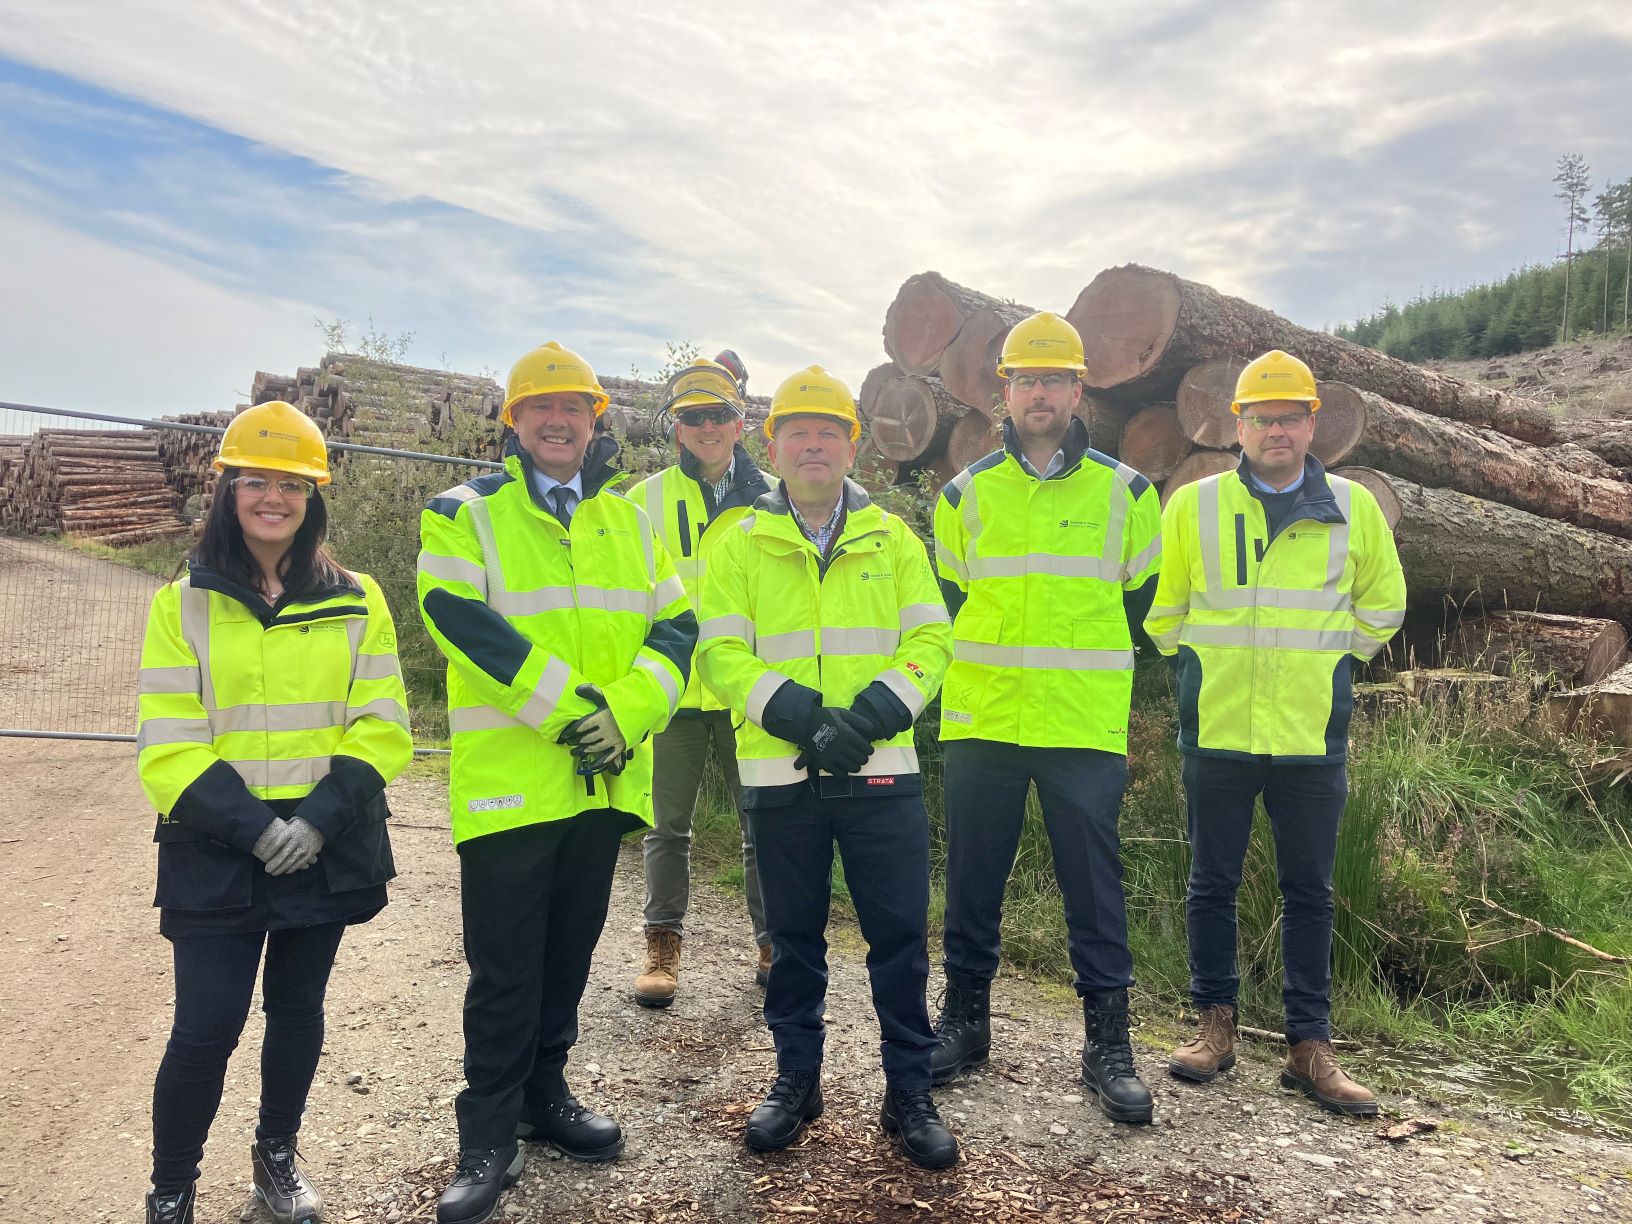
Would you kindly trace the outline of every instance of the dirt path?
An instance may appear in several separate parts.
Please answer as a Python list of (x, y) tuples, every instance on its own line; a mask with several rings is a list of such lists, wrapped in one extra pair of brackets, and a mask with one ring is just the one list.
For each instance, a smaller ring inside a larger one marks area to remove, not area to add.
[[(704, 888), (695, 899), (680, 1000), (665, 1013), (634, 1007), (628, 989), (639, 958), (640, 869), (633, 843), (620, 864), (608, 927), (597, 956), (569, 1077), (583, 1098), (619, 1117), (630, 1136), (626, 1156), (609, 1167), (578, 1166), (531, 1148), (524, 1181), (506, 1198), (501, 1221), (1351, 1219), (1558, 1220), (1632, 1218), (1632, 1147), (1526, 1127), (1494, 1111), (1441, 1109), (1391, 1098), (1389, 1107), (1442, 1119), (1439, 1132), (1395, 1147), (1374, 1136), (1374, 1126), (1331, 1119), (1276, 1088), (1272, 1057), (1251, 1051), (1230, 1077), (1202, 1090), (1166, 1078), (1161, 1051), (1142, 1048), (1139, 1065), (1158, 1095), (1156, 1126), (1112, 1127), (1085, 1102), (1074, 1075), (1081, 1023), (1048, 992), (1011, 977), (997, 983), (994, 1060), (988, 1071), (939, 1096), (969, 1159), (945, 1174), (920, 1173), (891, 1153), (875, 1126), (881, 1079), (860, 948), (848, 932), (834, 936), (826, 1115), (795, 1150), (762, 1159), (741, 1146), (743, 1116), (767, 1084), (772, 1058), (751, 979), (751, 943), (740, 898)], [(11, 818), (0, 832), (0, 1065), (0, 1203), (24, 1218), (68, 1222), (139, 1219), (147, 1169), (150, 1083), (167, 1034), (171, 999), (167, 946), (155, 931), (150, 830), (128, 746), (0, 740)], [(460, 1083), (459, 1009), (465, 976), (458, 936), (456, 861), (446, 839), (445, 790), (433, 771), (420, 769), (391, 788), (400, 876), (385, 914), (347, 936), (333, 980), (326, 1045), (303, 1132), (304, 1150), (331, 1203), (329, 1221), (429, 1220), (456, 1143), (450, 1102)], [(244, 1206), (256, 1090), (259, 1014), (251, 1018), (206, 1155), (199, 1224), (236, 1222)], [(0, 658), (6, 637), (30, 631), (0, 615)]]

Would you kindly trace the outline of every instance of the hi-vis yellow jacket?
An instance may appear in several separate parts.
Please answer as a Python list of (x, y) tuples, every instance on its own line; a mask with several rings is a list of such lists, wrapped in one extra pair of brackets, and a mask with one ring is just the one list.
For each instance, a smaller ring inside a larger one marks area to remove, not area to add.
[[(611, 487), (622, 475), (611, 466), (617, 443), (602, 437), (591, 444), (582, 469), (584, 496), (566, 529), (538, 500), (530, 460), (511, 440), (504, 471), (476, 477), (433, 498), (422, 513), (417, 592), (425, 624), (447, 659), (451, 740), (450, 799), (454, 842), (596, 809), (613, 809), (651, 824), (651, 749), (641, 741), (668, 723), (687, 684), (697, 629), (684, 589), (645, 512)], [(594, 707), (575, 690), (586, 682), (598, 686), (633, 754), (623, 774), (581, 778), (568, 748), (555, 742), (563, 729)]]
[(699, 664), (705, 683), (740, 717), (736, 751), (746, 806), (767, 806), (786, 801), (794, 792), (782, 789), (810, 782), (809, 772), (793, 768), (800, 749), (764, 729), (766, 705), (790, 681), (821, 694), (821, 704), (847, 707), (867, 688), (877, 683), (903, 711), (893, 735), (878, 743), (855, 783), (830, 779), (824, 793), (910, 793), (919, 787), (919, 767), (910, 726), (939, 688), (950, 650), (950, 626), (923, 545), (902, 520), (875, 507), (859, 484), (844, 482), (845, 519), (825, 561), (796, 523), (781, 488), (761, 497), (751, 513), (719, 534), (710, 533), (708, 568), (703, 587)]
[(138, 769), (144, 792), (161, 817), (156, 839), (163, 843), (200, 835), (247, 853), (274, 817), (268, 801), (302, 800), (297, 812), (333, 843), (357, 816), (361, 802), (376, 795), (411, 760), (412, 746), (392, 619), (377, 584), (366, 575), (307, 600), (267, 609), (258, 599), (200, 566), (155, 594), (144, 639), (139, 686)]
[(1161, 651), (1177, 659), (1181, 751), (1199, 755), (1240, 758), (1268, 755), (1292, 764), (1343, 761), (1352, 706), (1351, 665), (1375, 656), (1404, 622), (1405, 583), (1390, 529), (1372, 494), (1360, 485), (1329, 474), (1309, 456), (1299, 499), (1277, 535), (1270, 537), (1262, 504), (1245, 483), (1245, 467), (1177, 489), (1164, 511), (1165, 559), (1146, 630)]
[(1005, 425), (1005, 447), (970, 466), (945, 485), (936, 506), (934, 525), (937, 568), (949, 607), (954, 609), (954, 655), (941, 701), (942, 741), (970, 738), (1035, 747), (1091, 748), (1125, 755), (1135, 653), (1123, 595), (1150, 584), (1161, 561), (1159, 503), (1153, 485), (1135, 470), (1088, 447), (1085, 426), (1074, 420), (1064, 440), (1065, 467), (1045, 480), (1023, 468), (1012, 425)]
[[(744, 446), (736, 444), (732, 480), (724, 498), (716, 505), (712, 487), (703, 484), (695, 457), (682, 447), (679, 461), (633, 486), (626, 496), (646, 512), (672, 561), (694, 608), (700, 605), (700, 582), (704, 569), (704, 532), (717, 533), (746, 514), (758, 497), (769, 491), (774, 481), (757, 467)], [(700, 671), (694, 667), (680, 704), (680, 710), (721, 710), (724, 705), (700, 683)]]

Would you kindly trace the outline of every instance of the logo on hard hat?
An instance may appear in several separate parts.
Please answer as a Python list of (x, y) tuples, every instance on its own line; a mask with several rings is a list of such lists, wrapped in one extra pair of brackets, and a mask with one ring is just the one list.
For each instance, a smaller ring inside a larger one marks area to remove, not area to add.
[(546, 370), (549, 372), (553, 372), (557, 369), (557, 365), (555, 363), (551, 363), (546, 366)]
[(264, 429), (260, 429), (258, 435), (260, 438), (264, 438), (268, 437), (268, 430)]

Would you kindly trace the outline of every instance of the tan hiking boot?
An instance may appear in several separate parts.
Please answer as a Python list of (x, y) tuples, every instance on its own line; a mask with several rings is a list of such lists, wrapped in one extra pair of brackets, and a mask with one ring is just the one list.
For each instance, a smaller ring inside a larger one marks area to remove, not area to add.
[(677, 989), (681, 957), (681, 935), (674, 931), (649, 927), (646, 931), (647, 954), (644, 972), (635, 980), (634, 989), (635, 1002), (645, 1007), (664, 1008), (671, 1004)]
[(1291, 1046), (1279, 1080), (1283, 1088), (1299, 1090), (1330, 1111), (1351, 1116), (1375, 1116), (1379, 1111), (1379, 1105), (1371, 1091), (1347, 1076), (1339, 1066), (1331, 1042), (1323, 1040), (1306, 1040)]
[(1170, 1056), (1169, 1071), (1173, 1076), (1199, 1083), (1209, 1082), (1235, 1065), (1236, 1024), (1233, 1008), (1226, 1003), (1203, 1008), (1198, 1019), (1198, 1030), (1195, 1038), (1174, 1050)]
[(754, 979), (756, 984), (762, 988), (767, 988), (772, 959), (772, 945), (768, 943), (758, 945), (758, 955)]

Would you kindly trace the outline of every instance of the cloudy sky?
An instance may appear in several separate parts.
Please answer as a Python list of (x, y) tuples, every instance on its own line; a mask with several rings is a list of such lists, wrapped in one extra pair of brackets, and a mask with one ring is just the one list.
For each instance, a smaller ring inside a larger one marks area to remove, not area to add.
[(1581, 151), (1598, 181), (1632, 174), (1632, 5), (1623, 0), (1206, 3), (1201, 0), (1113, 0), (1092, 4), (983, 0), (755, 4), (453, 0), (0, 0), (0, 400), (144, 414), (231, 407), (258, 368), (288, 373), (321, 357), (320, 317), (415, 334), (410, 361), (500, 374), (521, 351), (552, 337), (582, 351), (601, 372), (656, 369), (672, 339), (739, 349), (763, 393), (792, 368), (819, 361), (854, 382), (882, 357), (878, 329), (898, 283), (927, 267), (999, 296), (1061, 311), (1102, 267), (1134, 260), (1170, 269), (1321, 327), (1436, 286), (1462, 286), (1562, 252), (1561, 212), (1550, 181), (1559, 153)]

